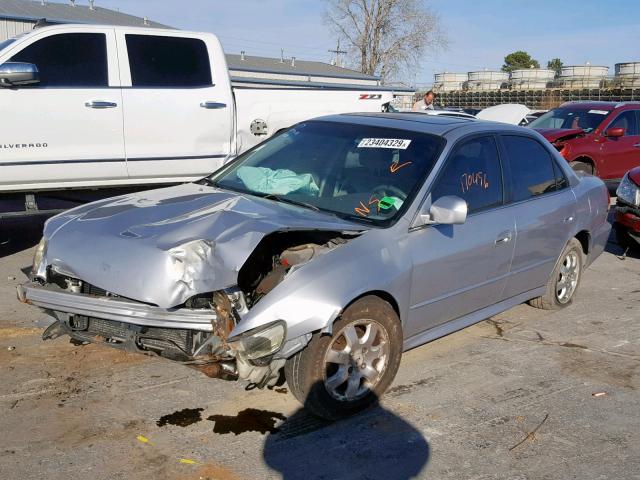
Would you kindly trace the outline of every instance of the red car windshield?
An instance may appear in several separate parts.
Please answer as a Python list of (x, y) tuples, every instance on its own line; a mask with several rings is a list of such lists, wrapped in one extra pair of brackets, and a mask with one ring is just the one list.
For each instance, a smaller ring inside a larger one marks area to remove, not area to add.
[(599, 107), (590, 109), (571, 107), (564, 107), (551, 110), (529, 124), (529, 128), (540, 129), (572, 129), (581, 128), (586, 132), (590, 132), (598, 127), (611, 111), (611, 108), (606, 108)]

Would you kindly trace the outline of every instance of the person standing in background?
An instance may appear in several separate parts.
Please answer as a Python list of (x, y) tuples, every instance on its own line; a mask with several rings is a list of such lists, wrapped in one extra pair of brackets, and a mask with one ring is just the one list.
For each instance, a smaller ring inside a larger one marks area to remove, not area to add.
[(422, 100), (420, 100), (414, 103), (412, 110), (413, 111), (434, 110), (434, 104), (433, 104), (435, 97), (434, 91), (430, 90), (426, 92)]

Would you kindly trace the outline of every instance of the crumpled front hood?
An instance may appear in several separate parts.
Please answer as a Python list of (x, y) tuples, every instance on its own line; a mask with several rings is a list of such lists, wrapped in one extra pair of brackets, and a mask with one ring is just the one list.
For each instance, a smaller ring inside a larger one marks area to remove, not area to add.
[(198, 184), (187, 184), (178, 186), (122, 196), (85, 205), (51, 218), (45, 228), (45, 237), (48, 241), (44, 262), (60, 273), (77, 278), (118, 295), (168, 308), (179, 305), (195, 294), (219, 290), (236, 284), (238, 271), (263, 237), (276, 231), (297, 230), (325, 230), (348, 231), (364, 230), (362, 226), (321, 213), (260, 198), (216, 189)]
[(568, 139), (576, 137), (585, 133), (583, 129), (579, 128), (573, 129), (534, 129), (545, 137), (548, 141), (552, 143), (558, 140), (563, 139)]

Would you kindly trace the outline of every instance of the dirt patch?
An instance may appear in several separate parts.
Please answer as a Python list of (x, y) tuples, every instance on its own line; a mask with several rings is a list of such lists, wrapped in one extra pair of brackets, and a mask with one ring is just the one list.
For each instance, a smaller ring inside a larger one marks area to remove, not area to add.
[(7, 339), (41, 334), (42, 329), (38, 328), (28, 327), (5, 327), (0, 329), (0, 339)]
[(617, 356), (613, 357), (608, 355), (586, 350), (581, 345), (574, 348), (561, 349), (558, 354), (561, 367), (564, 372), (589, 380), (593, 383), (631, 389), (637, 389), (639, 385), (637, 378), (640, 364), (637, 360), (629, 359)]
[(228, 469), (222, 466), (210, 463), (200, 466), (196, 472), (192, 474), (178, 477), (179, 480), (243, 480), (240, 476)]

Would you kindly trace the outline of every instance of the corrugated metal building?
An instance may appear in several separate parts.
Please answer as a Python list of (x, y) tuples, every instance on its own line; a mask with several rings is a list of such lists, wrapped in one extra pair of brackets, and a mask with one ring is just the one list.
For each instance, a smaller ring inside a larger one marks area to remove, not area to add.
[(100, 7), (93, 2), (82, 5), (77, 2), (69, 2), (68, 4), (54, 3), (43, 0), (36, 1), (32, 0), (0, 0), (0, 42), (18, 34), (31, 30), (38, 20), (44, 19), (52, 23), (77, 23), (156, 27), (161, 28), (171, 28), (164, 25), (146, 19)]

